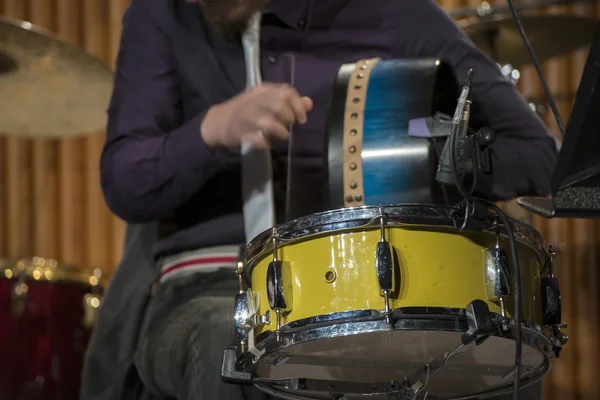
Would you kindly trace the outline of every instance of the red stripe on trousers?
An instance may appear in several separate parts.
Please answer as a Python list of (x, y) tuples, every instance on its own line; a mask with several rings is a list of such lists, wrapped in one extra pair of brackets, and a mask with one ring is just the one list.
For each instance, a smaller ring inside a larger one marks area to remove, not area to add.
[(219, 257), (209, 257), (189, 260), (174, 264), (162, 272), (161, 277), (173, 271), (189, 266), (196, 265), (200, 265), (212, 263), (221, 263), (225, 264), (231, 263), (235, 263), (238, 261), (238, 257), (236, 257), (228, 256), (230, 257), (223, 256)]

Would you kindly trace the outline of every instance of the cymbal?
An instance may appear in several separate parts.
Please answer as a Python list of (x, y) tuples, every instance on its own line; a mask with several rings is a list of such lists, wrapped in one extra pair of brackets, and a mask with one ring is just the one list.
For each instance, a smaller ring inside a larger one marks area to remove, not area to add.
[(101, 62), (84, 51), (58, 38), (51, 33), (27, 22), (0, 16), (0, 135), (16, 136), (26, 138), (67, 138), (90, 134), (102, 131), (106, 125), (106, 111), (112, 90), (113, 80), (113, 73)]
[[(532, 45), (539, 61), (543, 62), (553, 57), (560, 56), (590, 44), (593, 39), (597, 24), (597, 20), (573, 15), (546, 15), (521, 13), (520, 18), (528, 38)], [(459, 25), (479, 49), (495, 61), (501, 65), (510, 64), (516, 68), (533, 63), (513, 20), (511, 14), (507, 13), (498, 14), (493, 13), (482, 18), (459, 21)]]

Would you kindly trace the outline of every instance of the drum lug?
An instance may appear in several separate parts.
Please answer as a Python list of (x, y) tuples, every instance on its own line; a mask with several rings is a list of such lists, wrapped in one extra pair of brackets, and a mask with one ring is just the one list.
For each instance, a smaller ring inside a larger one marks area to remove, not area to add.
[(488, 304), (481, 300), (475, 300), (466, 306), (466, 314), (469, 330), (461, 336), (462, 345), (470, 345), (473, 341), (477, 345), (486, 340), (493, 332), (492, 323)]
[(267, 294), (269, 305), (276, 313), (276, 330), (279, 331), (281, 324), (281, 318), (283, 313), (287, 313), (292, 310), (293, 294), (291, 266), (289, 262), (285, 262), (278, 259), (278, 244), (276, 228), (273, 228), (272, 236), (273, 246), (273, 261), (269, 263), (267, 270), (266, 284), (267, 290)]
[(267, 271), (267, 292), (270, 307), (275, 310), (279, 310), (283, 312), (289, 312), (292, 308), (292, 291), (291, 268), (289, 263), (277, 260), (270, 262)]
[(504, 249), (500, 247), (500, 222), (497, 217), (495, 220), (495, 228), (496, 242), (495, 247), (487, 250), (484, 256), (484, 272), (486, 289), (486, 293), (489, 301), (499, 302), (501, 310), (502, 317), (506, 317), (506, 313), (504, 299), (511, 294), (511, 273), (508, 255)]
[(507, 253), (504, 249), (498, 247), (487, 250), (484, 257), (485, 271), (485, 282), (488, 301), (500, 301), (502, 316), (506, 316), (504, 305), (504, 299), (511, 293), (511, 278), (510, 267)]
[(381, 294), (384, 298), (384, 311), (387, 323), (391, 323), (391, 314), (389, 297), (391, 293), (396, 292), (396, 280), (400, 281), (399, 269), (396, 268), (393, 251), (389, 241), (386, 240), (385, 233), (385, 216), (382, 208), (380, 208), (380, 214), (379, 218), (380, 222), (380, 240), (377, 244), (375, 256), (375, 260), (376, 272)]
[(548, 277), (541, 277), (542, 305), (543, 316), (544, 324), (548, 326), (556, 326), (560, 325), (562, 321), (561, 308), (561, 297), (558, 279), (552, 275)]
[(553, 273), (553, 266), (556, 253), (554, 246), (550, 244), (547, 249), (548, 254), (543, 271), (548, 273), (548, 276), (540, 278), (543, 319), (544, 323), (552, 332), (556, 340), (554, 347), (555, 356), (559, 357), (562, 350), (562, 346), (568, 342), (568, 336), (560, 329), (566, 329), (567, 325), (562, 323), (562, 303), (559, 282)]

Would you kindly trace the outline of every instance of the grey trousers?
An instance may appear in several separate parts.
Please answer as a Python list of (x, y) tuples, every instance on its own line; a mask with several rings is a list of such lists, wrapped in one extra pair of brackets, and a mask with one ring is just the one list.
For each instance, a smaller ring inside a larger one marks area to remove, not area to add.
[[(151, 392), (160, 397), (182, 400), (239, 400), (243, 399), (264, 400), (271, 398), (252, 386), (239, 386), (221, 382), (220, 371), (224, 347), (235, 345), (233, 310), (233, 299), (238, 290), (238, 285), (232, 270), (228, 269), (209, 274), (196, 274), (190, 277), (182, 278), (159, 285), (147, 309), (134, 361), (139, 374), (144, 384)], [(522, 400), (541, 400), (541, 384), (524, 390), (518, 398)], [(494, 397), (493, 400), (512, 400), (512, 395)]]
[(252, 386), (227, 384), (222, 381), (220, 375), (223, 352), (224, 347), (235, 345), (233, 310), (233, 297), (239, 291), (233, 270), (228, 269), (208, 274), (196, 274), (191, 277), (179, 278), (172, 282), (168, 281), (163, 285), (159, 285), (149, 304), (134, 361), (139, 374), (145, 386), (156, 395), (179, 400), (238, 400), (245, 399), (260, 400), (270, 398)]

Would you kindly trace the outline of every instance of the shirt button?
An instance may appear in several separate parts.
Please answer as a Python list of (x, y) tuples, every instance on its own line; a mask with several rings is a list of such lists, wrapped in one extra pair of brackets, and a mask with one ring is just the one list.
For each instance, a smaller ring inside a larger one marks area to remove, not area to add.
[(276, 57), (272, 56), (269, 56), (268, 59), (269, 63), (274, 64), (278, 61), (277, 60)]
[(297, 23), (299, 27), (304, 27), (305, 25), (305, 20), (303, 19), (299, 19)]

